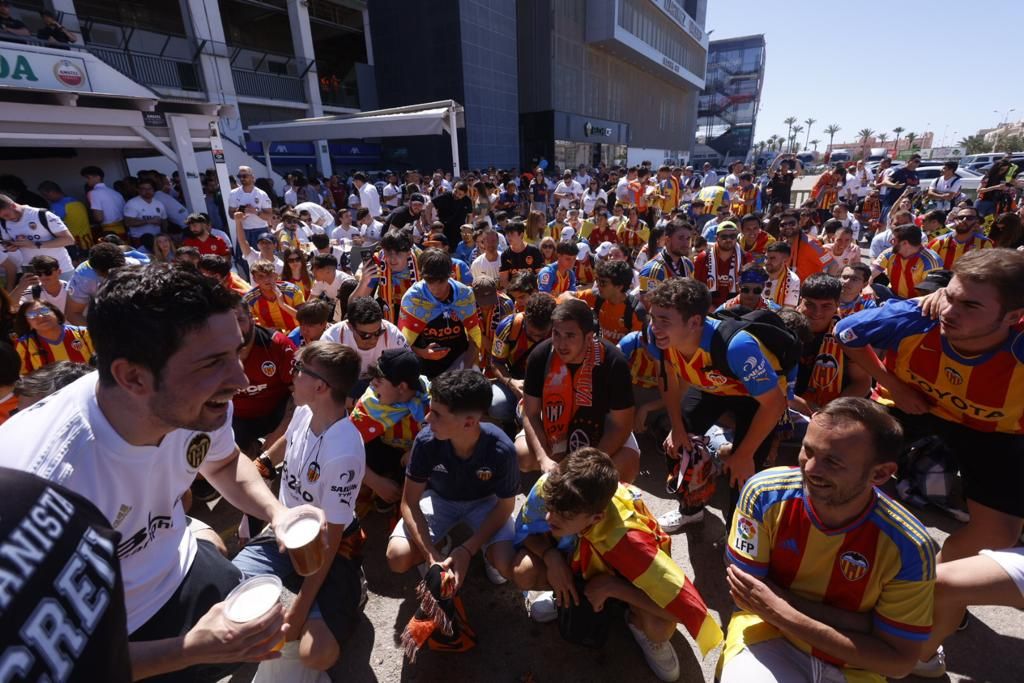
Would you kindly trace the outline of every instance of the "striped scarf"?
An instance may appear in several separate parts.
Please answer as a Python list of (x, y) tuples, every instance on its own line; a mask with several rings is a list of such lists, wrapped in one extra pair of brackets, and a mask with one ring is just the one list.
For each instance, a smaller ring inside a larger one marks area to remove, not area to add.
[[(707, 270), (707, 280), (706, 284), (713, 294), (720, 289), (718, 278), (718, 259), (717, 257), (718, 249), (717, 245), (710, 245), (710, 248), (706, 250), (705, 255)], [(728, 267), (728, 272), (731, 279), (731, 283), (728, 294), (734, 294), (740, 280), (740, 269), (743, 259), (742, 249), (737, 244), (733, 251)]]
[(785, 305), (786, 299), (790, 292), (790, 286), (789, 269), (784, 269), (776, 280), (769, 280), (769, 291), (765, 292), (766, 298), (781, 306)]
[(442, 315), (449, 315), (452, 319), (462, 322), (467, 336), (478, 348), (482, 348), (482, 338), (481, 325), (472, 288), (450, 279), (451, 294), (450, 301), (441, 301), (435, 298), (429, 289), (426, 282), (421, 280), (412, 285), (402, 298), (401, 309), (398, 325), (410, 347), (431, 321)]
[(377, 288), (377, 297), (381, 302), (385, 314), (392, 323), (396, 323), (399, 316), (399, 306), (405, 293), (420, 279), (418, 265), (417, 250), (410, 253), (407, 270), (397, 273), (393, 272), (380, 252), (374, 254), (373, 259), (380, 273)]
[(813, 360), (813, 367), (807, 388), (802, 397), (819, 406), (823, 406), (841, 394), (843, 381), (845, 356), (834, 332), (835, 323), (840, 319), (837, 315), (833, 320), (828, 331), (824, 335), (819, 346), (815, 351), (815, 356)]
[(350, 416), (353, 424), (361, 434), (364, 443), (369, 443), (375, 439), (382, 437), (390, 442), (394, 442), (397, 435), (403, 437), (401, 441), (408, 441), (407, 447), (411, 447), (412, 441), (424, 420), (428, 398), (425, 392), (419, 390), (415, 397), (407, 402), (390, 405), (382, 403), (371, 385), (356, 404)]

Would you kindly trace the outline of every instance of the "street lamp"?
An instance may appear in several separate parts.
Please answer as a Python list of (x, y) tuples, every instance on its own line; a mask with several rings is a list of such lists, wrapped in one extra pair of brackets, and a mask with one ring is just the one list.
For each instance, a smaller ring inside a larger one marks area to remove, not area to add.
[[(1009, 114), (1016, 110), (1013, 108), (1009, 108), (1004, 114), (1001, 122), (997, 128), (994, 135), (993, 142), (992, 150), (993, 154), (996, 150), (998, 142), (1000, 130), (1003, 126), (1005, 126), (1008, 120)], [(999, 113), (999, 110), (993, 110), (993, 113)]]

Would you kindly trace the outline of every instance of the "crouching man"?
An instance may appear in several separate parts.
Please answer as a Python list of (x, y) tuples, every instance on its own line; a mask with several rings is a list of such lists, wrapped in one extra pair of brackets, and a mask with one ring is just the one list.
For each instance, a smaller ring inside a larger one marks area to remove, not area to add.
[(534, 485), (516, 521), (517, 553), (513, 562), (513, 582), (533, 598), (528, 607), (533, 620), (550, 621), (556, 617), (556, 607), (578, 606), (584, 596), (598, 613), (618, 602), (627, 605), (626, 623), (653, 671), (661, 681), (676, 681), (680, 673), (678, 658), (669, 640), (681, 623), (696, 642), (703, 656), (722, 641), (722, 630), (710, 615), (700, 594), (671, 556), (671, 538), (663, 532), (641, 499), (639, 490), (620, 482), (616, 466), (606, 454), (594, 448), (583, 448), (570, 454)]

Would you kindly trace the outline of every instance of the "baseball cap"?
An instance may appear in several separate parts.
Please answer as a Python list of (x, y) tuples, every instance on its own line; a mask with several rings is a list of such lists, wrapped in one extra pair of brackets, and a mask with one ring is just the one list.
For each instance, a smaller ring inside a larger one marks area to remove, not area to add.
[(571, 226), (567, 226), (562, 228), (560, 235), (560, 239), (563, 241), (576, 239), (576, 232)]
[(583, 261), (587, 259), (591, 252), (589, 244), (585, 241), (581, 241), (578, 245), (578, 249), (577, 258), (578, 261)]
[(923, 281), (917, 284), (915, 288), (918, 292), (929, 293), (933, 292), (948, 285), (953, 274), (951, 270), (940, 269), (929, 272)]
[(418, 202), (423, 204), (427, 203), (425, 197), (420, 193), (413, 193), (410, 197), (410, 203), (414, 202)]
[(472, 287), (477, 305), (480, 306), (487, 306), (496, 305), (498, 301), (498, 295), (495, 287), (490, 284), (474, 283)]
[(738, 232), (737, 226), (734, 222), (730, 221), (724, 221), (717, 224), (716, 227), (716, 234), (729, 230)]
[(270, 234), (269, 232), (263, 232), (258, 235), (257, 239), (257, 243), (263, 241), (267, 241), (273, 243), (275, 242), (274, 238)]
[(420, 383), (420, 365), (418, 357), (409, 348), (395, 348), (383, 351), (376, 364), (370, 368), (372, 373), (387, 380), (396, 386), (404, 382), (411, 387), (418, 387)]
[(603, 259), (607, 257), (614, 246), (612, 242), (606, 241), (600, 244), (595, 251), (595, 253), (598, 258)]

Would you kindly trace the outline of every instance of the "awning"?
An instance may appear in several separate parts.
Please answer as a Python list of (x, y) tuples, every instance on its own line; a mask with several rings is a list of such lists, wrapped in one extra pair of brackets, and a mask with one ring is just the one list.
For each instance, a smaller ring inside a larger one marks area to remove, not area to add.
[(464, 108), (452, 99), (422, 104), (350, 114), (309, 118), (253, 125), (248, 127), (249, 139), (263, 143), (268, 157), (272, 154), (271, 143), (282, 143), (299, 141), (377, 138), (449, 134), (452, 141), (453, 167), (455, 177), (459, 177), (458, 144), (454, 127), (464, 127)]

